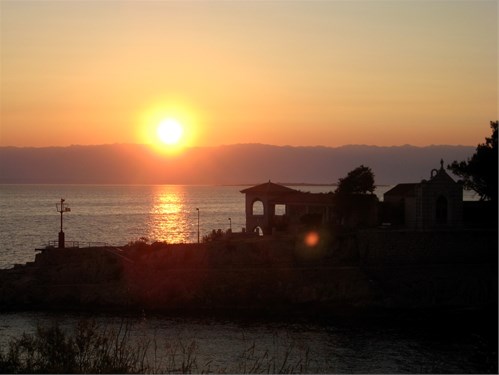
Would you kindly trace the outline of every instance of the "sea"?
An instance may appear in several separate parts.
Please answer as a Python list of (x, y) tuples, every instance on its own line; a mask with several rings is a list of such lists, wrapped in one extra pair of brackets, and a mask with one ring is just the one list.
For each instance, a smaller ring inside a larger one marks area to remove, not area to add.
[[(6, 351), (9, 341), (24, 333), (34, 333), (37, 325), (48, 326), (56, 321), (69, 329), (81, 319), (95, 319), (101, 326), (118, 327), (124, 319), (132, 322), (133, 337), (138, 340), (146, 337), (159, 343), (159, 348), (192, 348), (197, 363), (192, 372), (277, 372), (282, 369), (288, 372), (311, 373), (489, 373), (497, 371), (497, 329), (483, 324), (460, 324), (458, 319), (443, 319), (441, 324), (425, 324), (426, 320), (405, 317), (368, 319), (353, 317), (336, 318), (237, 316), (187, 316), (154, 314), (149, 312), (131, 313), (28, 311), (0, 313), (0, 348)], [(62, 198), (69, 209), (63, 213), (62, 224), (67, 242), (83, 247), (104, 244), (122, 246), (141, 238), (150, 242), (184, 243), (197, 242), (198, 230), (201, 237), (215, 229), (240, 231), (245, 227), (244, 196), (240, 191), (249, 186), (123, 185), (0, 185), (0, 269), (34, 261), (36, 249), (55, 241), (61, 228), (61, 215), (58, 209)], [(334, 190), (335, 186), (291, 186), (301, 191), (326, 192)], [(391, 186), (379, 186), (375, 192), (380, 199)], [(475, 200), (475, 195), (467, 193), (464, 199)], [(263, 367), (251, 367), (256, 363)]]

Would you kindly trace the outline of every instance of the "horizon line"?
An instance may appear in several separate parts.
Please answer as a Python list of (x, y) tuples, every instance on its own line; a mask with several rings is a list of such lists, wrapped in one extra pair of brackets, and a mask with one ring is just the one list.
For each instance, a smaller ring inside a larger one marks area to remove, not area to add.
[[(185, 147), (181, 150), (206, 149), (240, 146), (258, 146), (284, 148), (312, 148), (335, 149), (353, 147), (387, 148), (400, 148), (407, 147), (418, 148), (441, 147), (476, 147), (476, 145), (452, 144), (429, 144), (421, 146), (406, 143), (398, 145), (383, 146), (371, 144), (346, 144), (338, 146), (312, 145), (280, 145), (264, 143), (250, 142), (246, 143), (223, 144), (214, 146), (193, 146)], [(32, 146), (0, 145), (0, 149), (6, 149), (10, 148), (21, 149), (59, 149), (83, 147), (95, 147), (118, 146), (136, 146), (152, 148), (152, 145), (144, 143), (117, 143), (89, 144), (72, 144), (68, 145)]]

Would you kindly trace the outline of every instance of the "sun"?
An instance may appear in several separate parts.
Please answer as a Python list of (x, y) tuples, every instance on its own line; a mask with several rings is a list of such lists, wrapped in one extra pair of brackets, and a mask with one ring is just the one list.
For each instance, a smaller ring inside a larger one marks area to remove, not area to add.
[(199, 116), (196, 111), (179, 103), (159, 103), (153, 104), (137, 113), (137, 121), (136, 132), (137, 136), (143, 144), (148, 146), (157, 154), (163, 156), (174, 156), (182, 154), (185, 150), (194, 145), (199, 136), (200, 122)]
[(183, 127), (178, 121), (174, 119), (169, 118), (167, 119), (163, 119), (159, 124), (157, 128), (157, 134), (161, 142), (168, 145), (177, 145), (181, 141), (183, 134)]

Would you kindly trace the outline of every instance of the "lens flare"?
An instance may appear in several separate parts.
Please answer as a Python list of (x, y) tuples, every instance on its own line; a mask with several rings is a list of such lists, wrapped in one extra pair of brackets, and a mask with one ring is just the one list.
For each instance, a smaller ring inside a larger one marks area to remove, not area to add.
[(320, 238), (318, 233), (314, 231), (310, 231), (312, 232), (307, 233), (304, 240), (306, 246), (310, 247), (314, 247), (318, 245)]

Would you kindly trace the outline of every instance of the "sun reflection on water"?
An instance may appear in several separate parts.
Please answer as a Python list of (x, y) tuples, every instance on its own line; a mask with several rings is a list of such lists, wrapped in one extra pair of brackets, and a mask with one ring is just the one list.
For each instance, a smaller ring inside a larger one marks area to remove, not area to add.
[(150, 213), (148, 237), (151, 241), (164, 241), (168, 243), (176, 243), (189, 242), (191, 235), (192, 224), (188, 220), (189, 213), (186, 204), (186, 198), (183, 186), (157, 186), (154, 193), (153, 204)]

